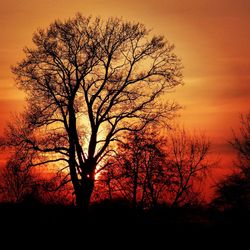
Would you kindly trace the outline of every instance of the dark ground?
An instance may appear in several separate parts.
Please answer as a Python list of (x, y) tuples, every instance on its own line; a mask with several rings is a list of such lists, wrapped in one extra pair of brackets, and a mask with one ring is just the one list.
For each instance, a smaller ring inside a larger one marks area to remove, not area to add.
[[(60, 244), (69, 244), (73, 250), (73, 244), (77, 244), (82, 249), (88, 249), (83, 247), (89, 245), (97, 247), (99, 245), (105, 249), (109, 248), (124, 249), (130, 248), (133, 249), (137, 248), (170, 249), (171, 245), (178, 249), (180, 247), (197, 247), (201, 249), (209, 247), (215, 248), (219, 247), (225, 249), (226, 246), (233, 247), (236, 249), (248, 249), (247, 245), (250, 245), (250, 217), (249, 213), (242, 211), (233, 211), (221, 212), (217, 210), (209, 208), (199, 208), (171, 209), (166, 207), (162, 207), (151, 211), (134, 211), (127, 206), (119, 202), (113, 204), (107, 203), (97, 204), (92, 206), (88, 215), (84, 216), (75, 208), (71, 206), (53, 205), (42, 205), (38, 203), (26, 204), (14, 204), (4, 203), (0, 204), (1, 234), (1, 240), (7, 240), (8, 247), (13, 244), (26, 245), (35, 241), (35, 249), (44, 244), (48, 246), (52, 243), (56, 245), (58, 250)], [(10, 247), (4, 249), (10, 249)]]

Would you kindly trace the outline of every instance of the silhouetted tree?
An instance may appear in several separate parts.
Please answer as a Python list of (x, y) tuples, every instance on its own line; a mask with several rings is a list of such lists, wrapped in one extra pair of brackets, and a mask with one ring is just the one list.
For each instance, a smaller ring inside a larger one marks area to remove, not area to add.
[(7, 201), (18, 203), (22, 202), (27, 196), (36, 191), (37, 180), (33, 173), (32, 173), (30, 164), (31, 162), (31, 156), (27, 154), (26, 150), (17, 150), (11, 157), (8, 161), (5, 167), (1, 169), (0, 176), (0, 189), (3, 195), (3, 199)]
[(243, 114), (241, 117), (241, 127), (238, 136), (236, 132), (233, 132), (234, 136), (234, 137), (230, 142), (233, 147), (237, 153), (237, 156), (238, 162), (236, 165), (245, 175), (250, 177), (250, 112), (244, 116)]
[(212, 203), (214, 207), (215, 206), (221, 209), (226, 210), (238, 210), (245, 211), (249, 210), (250, 206), (250, 178), (246, 176), (241, 172), (242, 173), (234, 173), (226, 177), (222, 180), (216, 185), (216, 196)]
[(21, 153), (17, 152), (11, 156), (6, 165), (1, 169), (0, 174), (0, 193), (2, 197), (1, 201), (5, 201), (17, 203), (31, 201), (49, 204), (67, 204), (72, 203), (72, 192), (73, 194), (72, 186), (68, 184), (67, 179), (67, 174), (63, 173), (59, 170), (56, 174), (47, 172), (40, 173), (33, 168), (34, 164), (31, 160), (31, 156), (23, 151)]
[(212, 165), (210, 161), (208, 161), (209, 143), (204, 136), (189, 135), (183, 130), (177, 129), (166, 138), (158, 135), (157, 131), (148, 131), (132, 132), (125, 143), (120, 144), (117, 150), (117, 155), (114, 155), (114, 161), (109, 161), (109, 166), (101, 176), (99, 182), (104, 183), (104, 188), (102, 185), (102, 190), (106, 190), (106, 197), (112, 198), (120, 195), (131, 202), (133, 207), (155, 207), (161, 202), (166, 202), (172, 206), (180, 206), (197, 202), (200, 197), (200, 190), (198, 190), (198, 184), (202, 181)]
[(98, 19), (85, 18), (79, 14), (74, 18), (64, 22), (58, 21), (54, 22), (45, 30), (38, 30), (33, 37), (33, 47), (24, 49), (26, 57), (13, 69), (18, 86), (27, 93), (27, 99), (28, 103), (24, 117), (24, 128), (16, 131), (9, 145), (16, 145), (24, 142), (41, 154), (46, 155), (48, 164), (58, 162), (57, 167), (68, 167), (70, 175), (69, 179), (73, 186), (77, 206), (87, 208), (94, 188), (95, 172), (97, 167), (109, 154), (112, 149), (112, 144), (121, 139), (121, 134), (126, 131), (141, 130), (148, 124), (161, 118), (172, 118), (173, 112), (177, 109), (177, 105), (166, 102), (160, 96), (168, 90), (182, 83), (181, 65), (180, 61), (173, 52), (174, 47), (161, 36), (150, 36), (149, 31), (142, 24), (126, 22), (115, 18), (110, 18), (105, 22)]
[(144, 130), (143, 131), (131, 132), (126, 139), (126, 143), (121, 143), (118, 148), (114, 163), (109, 161), (110, 165), (106, 171), (106, 175), (102, 175), (100, 181), (105, 180), (108, 185), (109, 195), (114, 192), (117, 192), (123, 195), (127, 200), (131, 201), (132, 207), (136, 208), (139, 204), (140, 207), (153, 207), (157, 205), (162, 191), (163, 191), (165, 182), (164, 177), (165, 157), (164, 152), (161, 147), (162, 141), (157, 138), (155, 133), (148, 132)]
[(171, 206), (178, 206), (186, 204), (191, 204), (197, 202), (199, 199), (200, 192), (198, 189), (198, 184), (203, 181), (208, 172), (214, 164), (208, 159), (208, 156), (210, 147), (210, 143), (204, 135), (194, 135), (189, 134), (183, 129), (177, 129), (170, 135), (168, 143), (169, 147), (167, 152), (170, 169), (168, 170), (171, 178), (169, 189), (169, 197)]
[(234, 136), (230, 143), (236, 151), (237, 155), (237, 160), (235, 164), (236, 168), (233, 174), (229, 175), (219, 182), (216, 186), (216, 196), (212, 203), (217, 206), (224, 209), (234, 209), (246, 211), (250, 211), (250, 112), (246, 115), (241, 117), (241, 123), (242, 125), (239, 130), (239, 133), (233, 132)]
[[(9, 123), (6, 131), (6, 138), (0, 142), (0, 146), (3, 152), (10, 155), (6, 166), (2, 169), (1, 176), (1, 190), (5, 200), (15, 202), (19, 202), (25, 199), (35, 199), (40, 201), (38, 202), (55, 203), (63, 200), (62, 193), (69, 198), (69, 195), (65, 195), (70, 189), (69, 184), (68, 173), (65, 173), (65, 167), (61, 167), (57, 165), (50, 165), (49, 168), (44, 168), (43, 164), (50, 163), (50, 164), (60, 162), (60, 158), (53, 159), (49, 158), (46, 152), (42, 154), (38, 154), (39, 151), (34, 150), (34, 145), (28, 140), (26, 140), (30, 134), (31, 128), (30, 130), (29, 123), (24, 122), (26, 117), (19, 115), (15, 115), (12, 120), (16, 122)], [(51, 138), (42, 144), (51, 145), (56, 145), (56, 141), (55, 138)], [(51, 171), (50, 167), (58, 169), (56, 173)], [(42, 171), (38, 169), (34, 169), (35, 166), (42, 166)], [(52, 196), (53, 192), (54, 199)], [(60, 135), (56, 137), (59, 138)]]

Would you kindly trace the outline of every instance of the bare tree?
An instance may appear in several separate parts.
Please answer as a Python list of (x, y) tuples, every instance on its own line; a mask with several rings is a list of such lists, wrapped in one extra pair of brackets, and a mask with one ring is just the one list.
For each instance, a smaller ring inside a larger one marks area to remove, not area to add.
[(0, 174), (0, 188), (3, 195), (3, 199), (7, 201), (18, 203), (24, 200), (27, 196), (35, 191), (37, 183), (36, 177), (32, 172), (30, 167), (31, 157), (26, 151), (22, 150), (18, 150), (12, 155), (10, 159), (2, 170)]
[[(65, 167), (59, 167), (62, 165), (54, 165), (65, 159), (59, 158), (52, 158), (47, 154), (47, 150), (43, 150), (36, 148), (35, 143), (38, 143), (33, 133), (34, 130), (31, 123), (26, 122), (27, 117), (26, 114), (16, 114), (8, 125), (5, 132), (5, 138), (1, 138), (0, 146), (2, 151), (9, 155), (9, 159), (1, 174), (1, 188), (6, 200), (17, 202), (32, 196), (37, 196), (33, 198), (39, 199), (39, 202), (46, 202), (47, 200), (55, 202), (55, 200), (62, 200), (59, 194), (63, 193), (67, 189), (62, 186), (69, 183), (69, 174), (65, 172)], [(48, 145), (55, 146), (62, 141), (62, 136), (59, 134), (54, 134), (50, 133), (50, 137), (44, 137), (39, 141), (39, 145), (48, 146)], [(51, 171), (51, 167), (58, 169), (56, 173)], [(54, 201), (51, 196), (52, 192), (54, 196)], [(42, 166), (42, 171), (37, 167)], [(51, 164), (45, 168), (45, 164)]]
[(186, 133), (184, 129), (176, 129), (165, 138), (159, 135), (158, 131), (152, 130), (151, 132), (147, 131), (132, 132), (125, 143), (121, 144), (117, 150), (117, 155), (114, 157), (115, 161), (105, 170), (107, 175), (102, 175), (99, 181), (106, 183), (106, 192), (111, 198), (120, 195), (129, 200), (133, 207), (156, 207), (161, 202), (166, 202), (172, 206), (180, 206), (198, 201), (200, 197), (200, 191), (197, 186), (204, 180), (205, 176), (212, 164), (208, 159), (209, 143), (205, 137), (196, 135), (190, 135)]
[(121, 196), (131, 202), (133, 208), (141, 207), (142, 208), (156, 206), (164, 187), (164, 178), (165, 156), (161, 147), (162, 141), (157, 138), (156, 134), (143, 130), (142, 131), (132, 132), (128, 136), (125, 143), (120, 143), (117, 149), (117, 153), (109, 163), (109, 167), (105, 170), (105, 174), (100, 177), (99, 182), (104, 182), (108, 191), (109, 198)]
[(25, 116), (25, 129), (18, 137), (19, 144), (22, 141), (32, 146), (34, 150), (46, 155), (49, 159), (45, 163), (58, 162), (58, 165), (68, 166), (71, 181), (73, 185), (77, 206), (87, 208), (93, 191), (96, 169), (110, 152), (114, 143), (120, 139), (120, 135), (126, 131), (140, 130), (148, 124), (161, 118), (171, 118), (178, 105), (164, 101), (159, 97), (182, 82), (181, 65), (180, 61), (173, 52), (174, 47), (161, 36), (150, 36), (150, 32), (142, 24), (126, 22), (116, 18), (110, 18), (105, 22), (97, 19), (85, 18), (79, 14), (74, 18), (64, 22), (58, 21), (54, 22), (45, 30), (38, 30), (33, 37), (34, 47), (25, 49), (25, 59), (12, 68), (16, 77), (17, 86), (27, 93), (27, 99), (28, 103)]
[(213, 164), (212, 162), (208, 160), (208, 156), (210, 145), (209, 141), (204, 136), (194, 135), (189, 134), (183, 129), (178, 128), (169, 136), (168, 161), (169, 159), (168, 167), (169, 165), (168, 173), (170, 177), (169, 187), (168, 194), (168, 198), (172, 206), (178, 206), (182, 205), (196, 201), (200, 193), (195, 191), (198, 186), (199, 182), (204, 180), (204, 178)]
[(16, 155), (12, 155), (6, 165), (6, 166), (1, 169), (0, 174), (0, 192), (2, 201), (17, 203), (24, 202), (36, 202), (50, 204), (70, 204), (72, 199), (72, 187), (68, 185), (65, 185), (64, 178), (66, 176), (59, 176), (58, 173), (48, 177), (48, 173), (43, 175), (32, 170), (35, 170), (29, 165), (25, 165), (28, 163)]

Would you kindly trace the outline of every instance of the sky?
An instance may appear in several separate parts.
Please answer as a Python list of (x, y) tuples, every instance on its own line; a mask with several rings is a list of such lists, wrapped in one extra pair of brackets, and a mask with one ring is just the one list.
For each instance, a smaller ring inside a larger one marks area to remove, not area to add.
[(13, 113), (23, 110), (25, 95), (15, 87), (14, 78), (9, 67), (24, 57), (22, 50), (25, 46), (32, 46), (32, 36), (38, 28), (45, 28), (56, 19), (66, 19), (73, 16), (78, 12), (87, 16), (91, 15), (106, 18), (110, 16), (121, 17), (125, 20), (140, 22), (152, 29), (152, 33), (164, 35), (170, 42), (176, 44), (175, 52), (182, 60), (184, 67), (184, 79), (185, 85), (177, 88), (168, 97), (173, 98), (184, 108), (180, 113), (180, 121), (187, 129), (204, 132), (212, 142), (212, 149), (220, 155), (223, 167), (229, 167), (232, 157), (232, 151), (227, 141), (232, 137), (232, 129), (236, 129), (239, 125), (239, 115), (248, 111), (250, 107), (250, 20), (250, 0), (244, 0), (146, 0), (128, 0), (124, 1), (110, 0), (59, 0), (55, 1), (47, 0), (0, 0), (0, 25), (1, 29), (0, 46), (0, 136), (3, 132), (6, 123)]

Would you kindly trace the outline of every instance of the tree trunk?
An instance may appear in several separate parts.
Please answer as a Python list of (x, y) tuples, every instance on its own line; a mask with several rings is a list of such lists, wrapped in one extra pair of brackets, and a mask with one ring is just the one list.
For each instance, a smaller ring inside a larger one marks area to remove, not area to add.
[[(94, 176), (95, 171), (96, 163), (92, 157), (85, 162), (83, 161), (81, 153), (78, 148), (80, 147), (77, 133), (76, 124), (76, 117), (73, 102), (71, 101), (68, 108), (69, 110), (69, 129), (68, 133), (70, 145), (69, 149), (69, 163), (71, 178), (74, 189), (76, 200), (76, 205), (80, 210), (80, 211), (84, 213), (88, 211), (89, 206), (91, 197), (94, 187), (94, 180), (95, 174)], [(82, 172), (81, 174), (81, 178), (79, 178), (79, 172), (77, 172), (76, 163), (76, 154), (78, 158), (78, 163), (80, 164), (80, 168)]]
[(91, 198), (94, 188), (94, 178), (89, 177), (91, 176), (87, 176), (81, 180), (81, 189), (78, 195), (77, 200), (77, 207), (81, 208), (84, 212), (87, 212), (89, 208)]
[(89, 208), (90, 203), (92, 194), (94, 189), (95, 177), (95, 168), (96, 164), (94, 160), (93, 159), (89, 159), (85, 162), (84, 166), (81, 167), (82, 171), (79, 189), (77, 193), (76, 191), (76, 203), (77, 207), (81, 209), (83, 212), (87, 212)]

